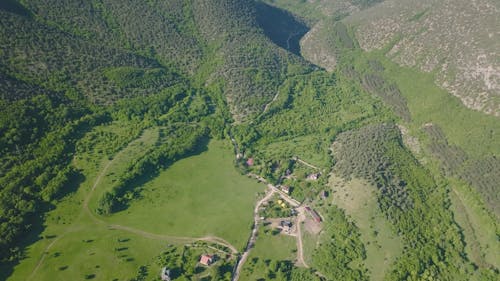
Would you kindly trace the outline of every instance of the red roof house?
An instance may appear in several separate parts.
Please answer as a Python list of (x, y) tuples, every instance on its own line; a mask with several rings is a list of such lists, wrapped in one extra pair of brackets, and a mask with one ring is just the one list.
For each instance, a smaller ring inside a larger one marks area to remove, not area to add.
[(210, 266), (214, 261), (214, 259), (212, 255), (208, 255), (204, 254), (206, 255), (202, 255), (200, 259), (200, 264), (207, 266)]
[(254, 164), (254, 159), (252, 158), (248, 158), (246, 162), (247, 166), (253, 166)]

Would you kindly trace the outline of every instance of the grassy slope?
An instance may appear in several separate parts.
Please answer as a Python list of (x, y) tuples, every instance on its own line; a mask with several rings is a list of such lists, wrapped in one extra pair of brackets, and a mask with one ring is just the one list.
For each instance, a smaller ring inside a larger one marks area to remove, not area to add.
[[(199, 155), (179, 161), (145, 186), (144, 199), (133, 204), (129, 209), (131, 212), (122, 212), (106, 219), (111, 222), (123, 225), (137, 227), (154, 233), (199, 236), (210, 234), (221, 236), (241, 248), (246, 240), (251, 222), (251, 212), (256, 192), (261, 190), (262, 186), (249, 179), (242, 176), (235, 170), (232, 163), (233, 155), (228, 146), (221, 142), (210, 142), (208, 150)], [(159, 254), (165, 244), (175, 242), (154, 240), (119, 230), (111, 229), (105, 224), (92, 220), (84, 210), (82, 205), (98, 175), (110, 161), (98, 153), (87, 152), (78, 156), (78, 165), (85, 177), (78, 190), (58, 203), (56, 208), (46, 215), (45, 228), (37, 242), (28, 247), (26, 258), (22, 260), (8, 280), (59, 280), (84, 279), (85, 275), (95, 274), (95, 280), (127, 280), (135, 276), (138, 267), (142, 265), (150, 265), (150, 272), (160, 271), (151, 259)], [(139, 138), (131, 142), (116, 158), (108, 170), (118, 172), (124, 162), (131, 160), (130, 155), (135, 155), (141, 147), (140, 142), (152, 144), (158, 129), (148, 130)], [(170, 190), (159, 188), (155, 185), (173, 181), (182, 184), (184, 189), (192, 192), (181, 192), (186, 196), (169, 198)], [(29, 278), (44, 252), (48, 252), (36, 273)], [(202, 173), (188, 173), (186, 168), (203, 171)], [(182, 215), (199, 215), (204, 214), (193, 220)], [(198, 210), (191, 212), (183, 212), (193, 206)], [(107, 186), (100, 184), (97, 189), (102, 189)], [(171, 210), (178, 213), (166, 215)], [(92, 198), (99, 198), (95, 192)], [(108, 128), (98, 128), (95, 130), (105, 130)], [(241, 188), (236, 193), (234, 188)], [(158, 223), (163, 219), (166, 223)], [(56, 241), (51, 247), (46, 247)], [(187, 219), (192, 223), (186, 224)], [(102, 183), (107, 182), (104, 177)], [(124, 239), (129, 241), (118, 242)]]
[(428, 122), (438, 124), (443, 130), (447, 136), (450, 143), (457, 145), (472, 155), (478, 157), (488, 155), (500, 155), (500, 124), (498, 118), (465, 108), (460, 101), (435, 85), (433, 75), (431, 74), (419, 72), (410, 68), (401, 67), (391, 62), (383, 56), (381, 52), (374, 52), (366, 55), (370, 58), (375, 58), (382, 62), (385, 68), (385, 75), (398, 84), (402, 93), (407, 100), (408, 106), (410, 110), (415, 128), (417, 128)]
[(481, 266), (493, 266), (500, 269), (500, 244), (498, 240), (498, 233), (500, 233), (500, 227), (498, 224), (484, 208), (477, 194), (463, 183), (457, 181), (452, 183), (453, 190), (450, 193), (451, 207), (454, 213), (455, 220), (462, 227), (466, 244), (466, 251), (470, 259), (475, 263)]
[(252, 221), (252, 210), (256, 193), (263, 190), (263, 186), (258, 184), (253, 180), (241, 176), (234, 168), (232, 162), (234, 157), (228, 146), (224, 142), (212, 141), (209, 145), (208, 150), (199, 155), (180, 160), (164, 171), (160, 175), (143, 186), (143, 198), (132, 203), (128, 210), (115, 214), (105, 220), (114, 223), (127, 222), (127, 225), (153, 232), (171, 235), (199, 237), (206, 235), (212, 235), (223, 237), (238, 248), (242, 249), (246, 242)]
[(352, 218), (359, 229), (362, 240), (365, 246), (367, 258), (364, 262), (370, 273), (371, 280), (377, 281), (383, 279), (385, 274), (392, 264), (402, 252), (403, 248), (403, 244), (401, 240), (393, 231), (390, 224), (385, 218), (378, 206), (376, 195), (376, 189), (363, 181), (357, 179), (347, 182), (332, 175), (328, 184), (333, 188), (333, 202), (338, 206), (346, 211), (346, 214)]
[[(100, 158), (98, 153), (95, 157), (81, 162), (79, 166), (85, 176), (85, 180), (81, 184), (77, 192), (66, 197), (58, 203), (56, 209), (48, 213), (44, 222), (45, 228), (40, 237), (45, 237), (27, 248), (27, 256), (16, 268), (8, 280), (68, 280), (74, 278), (79, 278), (83, 279), (85, 274), (96, 274), (96, 280), (112, 280), (116, 278), (122, 280), (133, 277), (138, 267), (156, 255), (164, 242), (146, 239), (121, 231), (108, 229), (105, 225), (97, 224), (85, 214), (82, 205), (99, 173), (107, 164), (110, 160)], [(31, 274), (45, 251), (47, 255), (34, 275)], [(126, 243), (118, 243), (118, 239), (131, 239)], [(115, 248), (121, 248), (128, 247), (129, 249), (115, 252)], [(120, 270), (107, 270), (115, 267), (118, 263)], [(50, 249), (45, 248), (56, 240), (57, 240)], [(86, 240), (94, 240), (87, 244)], [(80, 155), (83, 159), (85, 155)], [(96, 268), (97, 264), (101, 268)], [(99, 162), (95, 165), (95, 161)]]
[[(423, 73), (411, 68), (401, 67), (389, 61), (381, 51), (366, 53), (361, 53), (355, 57), (357, 66), (362, 65), (369, 59), (375, 59), (381, 62), (385, 68), (384, 76), (398, 85), (402, 93), (407, 100), (408, 107), (412, 116), (412, 121), (409, 125), (412, 134), (425, 141), (425, 137), (421, 132), (422, 126), (429, 122), (439, 125), (445, 134), (450, 144), (456, 145), (465, 151), (474, 158), (495, 155), (500, 156), (500, 124), (498, 118), (468, 109), (455, 97), (436, 86), (434, 82), (433, 74)], [(498, 233), (498, 224), (494, 217), (484, 209), (484, 202), (478, 195), (476, 191), (450, 179), (454, 183), (450, 185), (453, 190), (450, 194), (451, 201), (456, 220), (463, 230), (469, 256), (475, 263), (485, 265), (489, 264), (498, 267), (498, 239), (494, 233)], [(460, 205), (467, 211), (467, 215), (458, 211), (462, 210)], [(457, 198), (468, 198), (460, 203)], [(438, 174), (438, 168), (433, 168), (434, 172)]]

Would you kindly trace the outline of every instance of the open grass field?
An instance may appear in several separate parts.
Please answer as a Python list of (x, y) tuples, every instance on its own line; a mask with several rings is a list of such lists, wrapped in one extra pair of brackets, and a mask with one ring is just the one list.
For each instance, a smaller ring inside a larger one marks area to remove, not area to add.
[(248, 260), (242, 270), (241, 276), (241, 280), (265, 280), (267, 276), (268, 267), (261, 262), (266, 260), (279, 261), (288, 260), (293, 262), (296, 258), (296, 252), (297, 246), (295, 237), (279, 234), (273, 235), (270, 227), (267, 226), (260, 228), (258, 237), (255, 246), (251, 251)]
[[(182, 245), (188, 243), (191, 238), (214, 235), (226, 240), (239, 248), (243, 248), (249, 233), (252, 220), (252, 213), (256, 193), (263, 190), (264, 186), (238, 173), (233, 165), (233, 155), (230, 145), (220, 141), (212, 141), (204, 151), (197, 155), (180, 160), (143, 187), (143, 198), (133, 202), (129, 209), (109, 217), (101, 217), (94, 214), (93, 200), (112, 182), (114, 176), (124, 170), (131, 161), (158, 140), (158, 128), (148, 130), (115, 155), (112, 161), (102, 154), (87, 152), (76, 157), (75, 164), (81, 171), (83, 175), (76, 191), (55, 203), (55, 208), (46, 214), (44, 227), (37, 240), (26, 248), (26, 256), (15, 268), (8, 280), (129, 280), (137, 275), (139, 267), (145, 265), (150, 273), (147, 280), (156, 280), (160, 268), (155, 262), (155, 258), (170, 244)], [(188, 239), (177, 239), (168, 237), (174, 234)], [(90, 202), (88, 212), (85, 207), (86, 200)], [(90, 192), (95, 185), (95, 192)], [(182, 187), (182, 191), (174, 190)]]
[(252, 212), (257, 193), (263, 191), (265, 187), (254, 180), (241, 175), (236, 170), (233, 165), (234, 156), (229, 145), (225, 142), (211, 141), (207, 150), (198, 155), (183, 159), (175, 163), (152, 180), (143, 186), (142, 198), (133, 202), (127, 210), (115, 214), (104, 219), (110, 223), (118, 223), (127, 222), (128, 226), (145, 230), (150, 232), (176, 236), (188, 236), (192, 237), (215, 236), (224, 238), (240, 250), (244, 247), (249, 234), (252, 223)]
[(345, 210), (346, 214), (351, 218), (359, 229), (361, 235), (361, 239), (365, 247), (367, 259), (363, 262), (370, 272), (370, 276), (373, 281), (383, 280), (386, 273), (390, 266), (402, 252), (403, 248), (403, 244), (400, 238), (393, 232), (389, 223), (379, 209), (377, 205), (376, 189), (363, 181), (356, 179), (347, 182), (333, 175), (330, 177), (329, 184), (333, 190), (332, 199), (334, 204)]

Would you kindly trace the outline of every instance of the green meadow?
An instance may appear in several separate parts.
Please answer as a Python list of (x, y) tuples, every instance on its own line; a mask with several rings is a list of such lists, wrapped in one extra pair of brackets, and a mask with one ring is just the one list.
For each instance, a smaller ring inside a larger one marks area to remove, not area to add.
[(346, 213), (354, 222), (358, 228), (361, 235), (361, 239), (364, 244), (366, 251), (366, 259), (364, 263), (370, 273), (371, 280), (375, 281), (382, 280), (393, 262), (395, 261), (402, 252), (403, 248), (403, 241), (393, 231), (390, 224), (385, 218), (378, 206), (375, 188), (362, 180), (354, 179), (350, 181), (345, 181), (332, 175), (330, 178), (329, 184), (333, 191), (332, 197), (333, 203), (343, 209)]
[(248, 238), (253, 220), (253, 208), (257, 193), (264, 191), (264, 185), (258, 183), (254, 180), (241, 175), (233, 166), (234, 155), (228, 143), (217, 141), (210, 141), (207, 150), (197, 155), (178, 161), (142, 187), (142, 198), (132, 202), (131, 206), (126, 210), (105, 218), (107, 222), (115, 224), (126, 221), (128, 226), (152, 232), (175, 236), (187, 236), (191, 237), (214, 236), (224, 238), (241, 251)]
[[(222, 141), (212, 141), (205, 147), (200, 147), (198, 154), (179, 160), (142, 186), (140, 198), (133, 201), (127, 209), (107, 217), (95, 215), (95, 204), (99, 194), (111, 186), (115, 177), (125, 172), (131, 161), (142, 154), (160, 141), (158, 128), (148, 129), (111, 157), (104, 152), (86, 151), (76, 155), (74, 164), (83, 174), (76, 190), (59, 201), (54, 203), (56, 208), (46, 214), (43, 229), (36, 242), (27, 247), (25, 258), (21, 260), (8, 280), (128, 280), (136, 276), (140, 267), (145, 266), (151, 279), (156, 278), (160, 268), (154, 259), (170, 244), (181, 246), (191, 239), (208, 236), (216, 236), (227, 241), (240, 250), (244, 247), (252, 224), (252, 212), (257, 193), (264, 191), (264, 186), (249, 178), (240, 174), (234, 167), (234, 157), (230, 144)], [(119, 130), (115, 125), (110, 125), (111, 130)], [(85, 201), (89, 202), (88, 212), (85, 206)]]

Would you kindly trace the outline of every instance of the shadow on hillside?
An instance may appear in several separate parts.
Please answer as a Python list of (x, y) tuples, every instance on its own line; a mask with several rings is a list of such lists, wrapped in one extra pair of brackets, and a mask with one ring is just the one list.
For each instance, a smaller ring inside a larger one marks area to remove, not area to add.
[[(26, 225), (30, 225), (29, 230), (25, 232), (25, 234), (19, 241), (15, 243), (17, 251), (16, 258), (11, 261), (4, 262), (0, 262), (0, 281), (6, 280), (13, 272), (15, 267), (23, 260), (29, 257), (27, 254), (27, 248), (42, 239), (56, 239), (58, 235), (45, 235), (45, 238), (41, 235), (45, 228), (44, 221), (46, 213), (54, 209), (56, 207), (52, 203), (42, 202), (37, 207), (37, 213), (29, 218), (26, 222)], [(85, 178), (81, 173), (75, 172), (71, 174), (67, 184), (65, 185), (65, 189), (56, 195), (56, 199), (60, 199), (70, 194), (74, 193), (85, 179)]]
[(300, 39), (309, 31), (309, 27), (288, 12), (264, 3), (258, 2), (256, 6), (257, 10), (257, 19), (258, 23), (263, 30), (266, 36), (273, 42), (279, 46), (295, 54), (300, 56)]
[(0, 10), (4, 10), (4, 11), (13, 13), (26, 17), (31, 17), (31, 12), (27, 9), (21, 4), (17, 1), (13, 0), (3, 0), (1, 1), (0, 2)]

